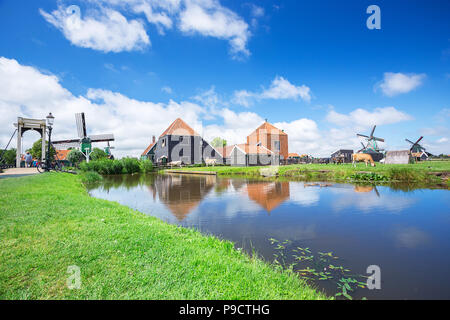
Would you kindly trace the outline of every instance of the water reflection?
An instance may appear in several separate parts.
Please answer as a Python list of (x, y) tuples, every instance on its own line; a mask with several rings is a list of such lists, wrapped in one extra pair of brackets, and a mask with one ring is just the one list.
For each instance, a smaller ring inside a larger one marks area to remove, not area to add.
[[(291, 240), (294, 246), (308, 247), (317, 252), (333, 252), (345, 261), (346, 267), (363, 275), (368, 265), (377, 264), (382, 268), (382, 290), (374, 291), (362, 290), (355, 293), (354, 298), (366, 297), (370, 299), (384, 298), (413, 299), (431, 298), (450, 299), (450, 275), (446, 272), (450, 267), (450, 256), (442, 253), (450, 252), (450, 216), (448, 190), (413, 189), (409, 187), (396, 187), (365, 185), (310, 183), (294, 181), (254, 181), (242, 178), (222, 178), (214, 176), (175, 175), (125, 175), (105, 177), (103, 184), (91, 188), (90, 192), (92, 196), (115, 201), (173, 224), (196, 228), (203, 232), (233, 241), (239, 247), (250, 252), (255, 249), (260, 256), (268, 260), (273, 258), (274, 251), (268, 239)], [(322, 288), (328, 290), (325, 284), (317, 283)]]
[(249, 198), (257, 203), (262, 207), (269, 213), (289, 198), (290, 194), (289, 182), (248, 182), (245, 188), (242, 188), (243, 192), (247, 194)]

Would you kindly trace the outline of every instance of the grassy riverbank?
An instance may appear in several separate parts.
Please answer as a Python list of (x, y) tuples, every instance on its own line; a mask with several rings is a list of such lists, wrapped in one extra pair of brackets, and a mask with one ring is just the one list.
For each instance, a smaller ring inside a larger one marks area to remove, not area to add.
[[(279, 177), (295, 178), (307, 180), (324, 180), (343, 181), (347, 180), (354, 181), (405, 182), (440, 183), (448, 183), (448, 177), (450, 174), (450, 161), (426, 161), (413, 164), (405, 165), (395, 165), (379, 164), (375, 167), (366, 167), (363, 163), (357, 164), (356, 168), (349, 164), (333, 165), (335, 164), (307, 164), (280, 166), (276, 171)], [(201, 167), (183, 168), (179, 170), (192, 171), (215, 171), (219, 175), (243, 175), (257, 177), (267, 174), (270, 167), (240, 167), (219, 166), (215, 167)]]
[[(0, 180), (0, 232), (2, 243), (0, 254), (0, 299), (322, 299), (327, 297), (308, 286), (294, 274), (287, 272), (280, 272), (261, 260), (250, 257), (234, 249), (233, 244), (210, 236), (205, 236), (196, 231), (167, 224), (156, 218), (148, 216), (116, 203), (89, 197), (78, 176), (60, 173), (52, 173), (26, 177)], [(77, 265), (81, 271), (81, 289), (69, 290), (66, 284), (68, 276), (67, 267)]]

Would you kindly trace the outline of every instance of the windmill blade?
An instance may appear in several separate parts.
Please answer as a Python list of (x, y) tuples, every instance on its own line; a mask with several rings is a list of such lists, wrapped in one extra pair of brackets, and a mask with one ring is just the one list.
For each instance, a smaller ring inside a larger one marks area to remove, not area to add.
[(370, 138), (369, 136), (360, 134), (356, 134), (356, 135), (361, 137)]
[(73, 143), (78, 143), (81, 141), (78, 139), (70, 139), (66, 140), (62, 140), (54, 141), (50, 142), (53, 144), (58, 144)]
[(410, 143), (410, 144), (415, 145), (415, 143), (414, 143), (408, 139), (406, 139), (404, 140)]
[(371, 138), (373, 138), (373, 135), (376, 128), (376, 126), (375, 124), (371, 132), (370, 137)]
[(423, 136), (422, 136), (414, 143), (417, 144), (423, 139)]
[(98, 135), (92, 135), (90, 136), (91, 142), (104, 142), (115, 141), (114, 136), (113, 134), (102, 134)]
[(80, 138), (85, 138), (87, 135), (86, 125), (85, 121), (85, 117), (84, 113), (77, 113), (76, 115), (75, 113), (76, 118), (76, 122), (78, 135)]
[(371, 137), (377, 141), (384, 142), (385, 140), (383, 138), (373, 137)]
[(72, 142), (69, 141), (71, 140), (66, 140), (69, 142), (58, 141), (55, 143), (56, 142), (52, 142), (53, 147), (57, 150), (67, 150), (70, 148), (80, 148), (80, 144), (79, 140), (72, 140)]

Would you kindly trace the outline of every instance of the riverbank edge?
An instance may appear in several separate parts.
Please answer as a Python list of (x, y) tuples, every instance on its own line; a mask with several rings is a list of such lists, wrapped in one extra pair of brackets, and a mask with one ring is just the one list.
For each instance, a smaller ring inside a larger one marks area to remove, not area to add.
[[(179, 173), (193, 171), (201, 173), (201, 171), (216, 172), (218, 176), (236, 176), (252, 178), (282, 178), (291, 179), (297, 181), (324, 181), (344, 183), (414, 183), (424, 187), (431, 187), (450, 188), (450, 162), (446, 162), (444, 168), (434, 169), (429, 169), (423, 166), (410, 165), (410, 167), (400, 165), (384, 165), (375, 168), (359, 165), (355, 168), (350, 165), (323, 165), (319, 164), (311, 165), (291, 165), (275, 167), (266, 166), (242, 167), (221, 166), (211, 167), (192, 167), (180, 168), (176, 170)], [(160, 174), (170, 172), (170, 169), (160, 170)]]
[[(202, 234), (198, 231), (172, 225), (117, 203), (90, 197), (78, 176), (61, 173), (47, 173), (34, 176), (0, 180), (0, 203), (2, 210), (0, 217), (0, 232), (3, 244), (0, 253), (2, 263), (0, 267), (0, 299), (225, 299), (330, 299), (309, 285), (290, 271), (283, 271), (257, 257), (252, 257), (236, 249), (233, 243), (213, 236)], [(79, 267), (81, 275), (81, 289), (68, 290), (67, 284), (69, 266)]]

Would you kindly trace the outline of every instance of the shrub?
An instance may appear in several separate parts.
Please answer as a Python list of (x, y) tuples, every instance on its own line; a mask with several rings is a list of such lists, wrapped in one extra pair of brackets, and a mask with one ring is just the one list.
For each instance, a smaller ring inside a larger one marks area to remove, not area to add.
[(70, 151), (67, 156), (67, 160), (74, 165), (76, 165), (83, 161), (85, 157), (84, 156), (82, 152), (76, 149), (74, 149)]
[(107, 157), (107, 155), (105, 151), (101, 149), (97, 148), (94, 148), (90, 156), (90, 159), (95, 161), (96, 160), (106, 159)]
[(406, 168), (390, 168), (388, 172), (389, 177), (393, 180), (400, 181), (416, 181), (420, 180), (424, 178), (421, 173), (418, 172), (418, 171)]
[(126, 173), (131, 174), (135, 173), (140, 172), (141, 169), (140, 164), (138, 159), (134, 158), (124, 158), (120, 160), (122, 163), (123, 168)]
[(145, 173), (152, 172), (153, 170), (153, 165), (151, 161), (149, 160), (142, 160), (141, 162), (140, 160), (141, 170), (141, 171)]

